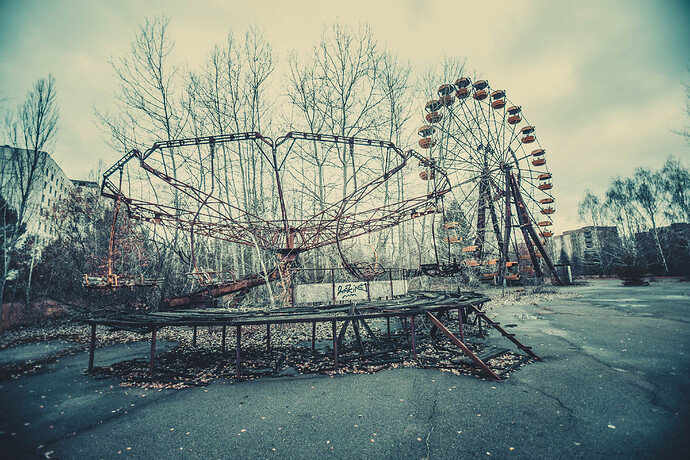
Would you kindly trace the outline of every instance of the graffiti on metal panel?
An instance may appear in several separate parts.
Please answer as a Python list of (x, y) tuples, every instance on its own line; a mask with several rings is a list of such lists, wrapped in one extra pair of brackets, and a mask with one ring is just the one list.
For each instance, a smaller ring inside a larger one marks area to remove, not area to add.
[(359, 283), (350, 283), (337, 285), (336, 299), (339, 300), (361, 297), (357, 294), (361, 292), (364, 293), (366, 292), (366, 282)]

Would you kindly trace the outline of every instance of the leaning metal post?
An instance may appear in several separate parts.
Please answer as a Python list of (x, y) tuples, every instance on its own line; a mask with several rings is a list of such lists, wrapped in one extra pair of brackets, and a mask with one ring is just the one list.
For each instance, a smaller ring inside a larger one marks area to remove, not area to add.
[(153, 327), (151, 339), (151, 349), (150, 356), (149, 371), (149, 375), (152, 377), (154, 373), (155, 360), (156, 346), (156, 342), (157, 328)]
[(91, 336), (90, 345), (89, 358), (88, 371), (92, 371), (94, 366), (94, 358), (96, 342), (96, 323), (92, 323), (91, 328)]

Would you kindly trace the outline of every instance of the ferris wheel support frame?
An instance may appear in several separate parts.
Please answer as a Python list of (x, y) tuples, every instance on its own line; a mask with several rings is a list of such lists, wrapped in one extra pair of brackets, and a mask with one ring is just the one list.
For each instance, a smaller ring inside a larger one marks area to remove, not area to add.
[(543, 278), (543, 274), (533, 246), (532, 241), (537, 248), (542, 257), (546, 263), (554, 280), (558, 284), (562, 284), (554, 265), (537, 235), (532, 225), (519, 189), (519, 185), (514, 174), (508, 171), (507, 174), (509, 177), (510, 184), (517, 211), (520, 226), (526, 246), (534, 267), (536, 275), (540, 278)]

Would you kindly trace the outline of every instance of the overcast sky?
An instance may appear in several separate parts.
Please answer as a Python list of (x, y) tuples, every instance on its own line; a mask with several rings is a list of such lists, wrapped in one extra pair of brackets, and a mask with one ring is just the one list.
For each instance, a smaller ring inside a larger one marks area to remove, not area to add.
[[(18, 105), (35, 80), (52, 72), (56, 76), (61, 114), (58, 143), (53, 156), (70, 178), (83, 178), (101, 157), (109, 165), (122, 155), (105, 146), (94, 124), (93, 107), (106, 108), (111, 104), (115, 84), (108, 58), (125, 54), (143, 19), (165, 13), (171, 21), (170, 33), (176, 44), (175, 57), (193, 68), (203, 61), (213, 44), (223, 41), (230, 30), (242, 35), (249, 25), (261, 27), (281, 59), (293, 50), (308, 51), (319, 38), (325, 26), (337, 21), (354, 26), (368, 22), (379, 42), (420, 71), (446, 57), (467, 58), (467, 65), (496, 88), (505, 88), (511, 101), (521, 106), (530, 123), (536, 126), (541, 145), (547, 149), (557, 203), (554, 230), (558, 232), (578, 227), (576, 206), (586, 188), (602, 194), (611, 176), (631, 174), (635, 166), (660, 167), (670, 154), (690, 165), (690, 148), (683, 138), (672, 132), (690, 124), (686, 111), (683, 82), (690, 82), (690, 2), (677, 0), (621, 1), (409, 1), (200, 1), (190, 2), (121, 0), (115, 1), (16, 1), (0, 0), (0, 97), (7, 98), (2, 109)], [(420, 108), (426, 97), (420, 94)]]

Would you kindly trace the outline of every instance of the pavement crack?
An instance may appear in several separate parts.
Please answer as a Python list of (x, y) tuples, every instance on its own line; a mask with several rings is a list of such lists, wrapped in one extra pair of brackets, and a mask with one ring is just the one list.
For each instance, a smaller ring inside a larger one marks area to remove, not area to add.
[(570, 418), (574, 419), (574, 410), (564, 404), (558, 397), (548, 393), (541, 389), (530, 386), (531, 389), (543, 395), (548, 398), (553, 400), (557, 402), (559, 406), (566, 410)]
[(426, 457), (424, 457), (424, 460), (428, 460), (430, 457), (430, 438), (433, 433), (435, 428), (433, 421), (436, 414), (437, 398), (435, 396), (432, 406), (430, 414), (428, 419), (427, 424), (430, 425), (430, 429), (426, 436), (425, 441), (427, 452)]

